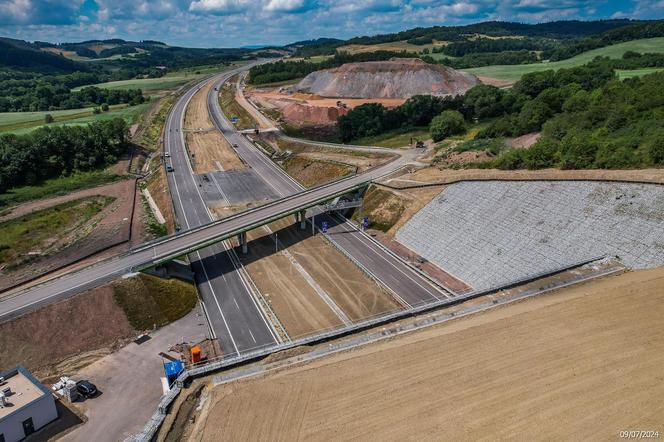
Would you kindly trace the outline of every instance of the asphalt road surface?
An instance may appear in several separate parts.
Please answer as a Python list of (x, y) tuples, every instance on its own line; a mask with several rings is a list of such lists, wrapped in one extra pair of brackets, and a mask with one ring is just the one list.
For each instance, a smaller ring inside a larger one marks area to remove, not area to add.
[[(267, 319), (252, 293), (252, 286), (248, 277), (226, 242), (221, 242), (188, 255), (195, 275), (198, 289), (212, 332), (219, 340), (225, 354), (236, 354), (252, 349), (272, 345), (278, 342), (278, 336)], [(190, 100), (203, 84), (203, 82), (190, 90), (180, 98), (170, 113), (164, 129), (164, 146), (169, 155), (164, 161), (173, 167), (173, 172), (167, 174), (177, 221), (183, 231), (210, 223), (213, 219), (201, 195), (200, 188), (201, 177), (194, 174), (185, 147), (182, 125), (186, 108)]]
[[(124, 254), (58, 277), (16, 293), (0, 302), (0, 321), (110, 281), (120, 276), (189, 252), (212, 328), (227, 353), (239, 352), (276, 343), (278, 338), (251, 293), (251, 288), (235, 256), (219, 240), (253, 228), (346, 192), (389, 173), (413, 159), (406, 155), (392, 162), (358, 175), (306, 191), (237, 131), (222, 114), (212, 88), (207, 102), (214, 122), (232, 144), (238, 144), (238, 153), (275, 193), (285, 198), (210, 224), (211, 217), (198, 190), (197, 176), (193, 173), (184, 149), (184, 142), (181, 127), (186, 104), (203, 83), (199, 83), (180, 98), (169, 116), (165, 130), (165, 145), (171, 156), (169, 160), (174, 169), (169, 177), (177, 216), (184, 231), (179, 234), (144, 245)], [(328, 217), (331, 226), (330, 232), (336, 242), (371, 271), (407, 304), (415, 305), (448, 296), (349, 223)], [(215, 76), (218, 85), (241, 69)]]
[[(328, 221), (330, 238), (339, 246), (368, 269), (407, 305), (415, 306), (452, 296), (439, 289), (402, 261), (384, 249), (381, 245), (364, 233), (359, 231), (354, 225), (340, 218), (327, 215), (318, 210), (311, 210), (315, 215), (314, 220), (319, 227), (322, 220)], [(208, 96), (208, 109), (215, 125), (231, 143), (237, 144), (237, 151), (244, 161), (262, 177), (274, 191), (283, 197), (303, 192), (305, 188), (296, 181), (265, 155), (249, 140), (243, 135), (237, 132), (231, 122), (224, 116), (214, 91), (229, 77), (224, 76), (217, 79)], [(395, 169), (404, 162), (415, 159), (417, 152), (409, 151), (394, 164), (387, 164), (388, 169)], [(316, 143), (335, 147), (350, 148), (347, 146), (340, 146), (329, 143)], [(375, 149), (381, 151), (387, 149)]]

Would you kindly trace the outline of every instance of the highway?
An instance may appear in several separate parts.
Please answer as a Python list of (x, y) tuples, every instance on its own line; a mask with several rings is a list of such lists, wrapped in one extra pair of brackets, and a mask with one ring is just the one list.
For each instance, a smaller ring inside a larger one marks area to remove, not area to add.
[[(222, 220), (198, 226), (205, 218), (202, 209), (191, 215), (190, 229), (182, 232), (136, 248), (128, 252), (50, 279), (40, 284), (16, 292), (0, 301), (0, 320), (4, 320), (41, 306), (67, 297), (110, 281), (120, 276), (142, 270), (184, 254), (192, 253), (238, 234), (309, 207), (362, 186), (368, 182), (391, 172), (402, 165), (399, 160), (359, 175), (290, 196)], [(182, 123), (182, 115), (188, 101), (195, 92), (195, 87), (185, 94), (177, 103), (169, 117), (169, 127), (177, 130), (178, 137), (169, 136), (170, 149), (177, 153), (176, 143), (182, 143), (182, 137), (179, 128)], [(191, 190), (192, 186), (186, 184), (176, 190), (176, 197), (184, 203), (184, 209), (180, 206), (180, 214), (190, 216), (189, 204), (195, 204), (200, 197)], [(241, 135), (234, 132), (229, 135), (231, 142), (248, 143)], [(267, 168), (269, 161), (266, 159), (259, 173), (274, 173), (274, 169)], [(262, 158), (256, 150), (243, 152), (256, 159)], [(177, 157), (173, 161), (180, 161), (176, 164), (178, 170), (182, 170), (182, 160)], [(200, 256), (206, 263), (204, 254)], [(183, 182), (187, 182), (186, 175)], [(219, 276), (226, 274), (219, 272)]]
[[(250, 279), (242, 267), (233, 250), (223, 241), (188, 255), (196, 278), (196, 282), (213, 337), (217, 337), (225, 354), (236, 354), (260, 347), (269, 346), (279, 342), (279, 336), (256, 301)], [(194, 173), (186, 150), (183, 130), (183, 121), (186, 108), (191, 99), (206, 81), (191, 89), (178, 100), (169, 115), (164, 128), (164, 148), (171, 158), (165, 158), (165, 162), (173, 167), (173, 171), (167, 175), (177, 221), (183, 231), (210, 223), (213, 218), (204, 202), (199, 189), (200, 177)]]
[[(364, 233), (359, 231), (354, 225), (338, 217), (333, 217), (315, 210), (319, 227), (322, 220), (328, 221), (329, 229), (328, 237), (347, 253), (364, 266), (407, 306), (415, 306), (450, 297), (449, 293), (440, 290), (402, 261), (395, 257), (374, 240)], [(233, 125), (224, 115), (214, 92), (228, 77), (224, 76), (217, 79), (208, 96), (208, 109), (216, 126), (229, 141), (238, 145), (237, 151), (244, 161), (249, 165), (282, 197), (302, 193), (306, 189), (291, 177), (281, 168), (266, 156), (249, 140), (243, 135), (237, 132)], [(300, 142), (336, 148), (388, 152), (393, 154), (395, 150), (357, 146), (336, 145), (331, 143), (310, 142), (287, 137), (291, 141)], [(378, 169), (395, 170), (403, 164), (416, 158), (417, 153), (412, 150), (404, 152), (394, 163), (385, 165)]]
[[(409, 154), (364, 173), (306, 191), (262, 153), (245, 137), (238, 133), (222, 113), (213, 87), (208, 98), (208, 108), (215, 124), (231, 144), (238, 144), (238, 155), (282, 198), (262, 206), (214, 222), (198, 190), (198, 176), (193, 173), (184, 146), (182, 123), (186, 105), (203, 83), (199, 83), (179, 98), (167, 120), (164, 139), (174, 170), (169, 178), (177, 217), (183, 229), (181, 233), (137, 247), (129, 252), (54, 278), (0, 300), (0, 321), (113, 280), (184, 254), (189, 254), (213, 333), (219, 338), (226, 353), (236, 353), (276, 343), (279, 339), (253, 295), (250, 281), (235, 256), (222, 241), (238, 234), (352, 191), (394, 171), (413, 159)], [(337, 218), (328, 217), (330, 228), (329, 238), (368, 269), (406, 305), (413, 306), (450, 296), (436, 287), (352, 225)], [(245, 67), (214, 76), (215, 86), (219, 85)]]

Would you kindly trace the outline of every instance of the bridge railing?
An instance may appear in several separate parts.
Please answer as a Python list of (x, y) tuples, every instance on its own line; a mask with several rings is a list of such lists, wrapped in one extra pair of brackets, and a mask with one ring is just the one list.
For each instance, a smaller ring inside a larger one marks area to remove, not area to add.
[[(315, 193), (330, 187), (338, 185), (342, 182), (356, 180), (363, 175), (368, 174), (372, 171), (386, 164), (383, 164), (369, 169), (361, 174), (341, 178), (322, 185), (293, 194), (247, 210), (189, 229), (185, 231), (169, 235), (138, 245), (129, 251), (136, 252), (168, 242), (178, 237), (182, 237), (232, 220), (247, 216), (249, 214), (265, 210), (291, 200), (310, 194)], [(393, 173), (404, 167), (404, 165), (394, 170), (388, 170), (383, 174), (376, 177), (361, 180), (345, 189), (333, 193), (328, 197), (327, 195), (316, 200), (316, 204), (321, 201), (333, 198), (340, 192), (345, 192), (351, 190), (355, 187), (360, 186)]]

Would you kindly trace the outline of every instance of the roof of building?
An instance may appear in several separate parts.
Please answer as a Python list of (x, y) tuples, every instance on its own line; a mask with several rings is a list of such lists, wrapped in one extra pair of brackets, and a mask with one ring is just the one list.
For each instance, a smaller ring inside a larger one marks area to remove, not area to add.
[(0, 392), (7, 388), (11, 388), (11, 394), (6, 398), (8, 403), (5, 407), (0, 407), (0, 420), (1, 420), (44, 396), (51, 393), (49, 389), (36, 379), (31, 373), (21, 366), (0, 373), (0, 377), (5, 378), (0, 387)]

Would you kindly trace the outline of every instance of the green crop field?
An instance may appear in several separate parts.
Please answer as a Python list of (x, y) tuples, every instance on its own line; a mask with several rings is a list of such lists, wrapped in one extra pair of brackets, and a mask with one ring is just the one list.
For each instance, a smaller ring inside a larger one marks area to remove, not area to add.
[(31, 112), (20, 112), (0, 113), (0, 133), (6, 133), (23, 134), (31, 131), (38, 127), (45, 126), (45, 115), (51, 114), (55, 121), (48, 125), (78, 125), (87, 124), (94, 121), (100, 121), (107, 120), (118, 117), (122, 118), (129, 123), (133, 122), (140, 114), (150, 107), (151, 102), (147, 102), (142, 104), (134, 106), (119, 105), (111, 107), (110, 111), (93, 114), (93, 108), (89, 108), (55, 111)]
[(554, 62), (519, 65), (502, 65), (488, 66), (479, 68), (467, 69), (467, 71), (476, 75), (508, 80), (517, 80), (523, 75), (527, 73), (543, 71), (551, 69), (557, 70), (563, 68), (568, 68), (585, 64), (598, 56), (614, 58), (620, 58), (627, 51), (633, 51), (641, 53), (660, 53), (664, 52), (664, 37), (635, 40), (588, 51), (578, 55), (569, 59)]
[(664, 68), (641, 68), (643, 69), (627, 70), (616, 70), (619, 79), (623, 79), (641, 76), (657, 72), (663, 71)]

